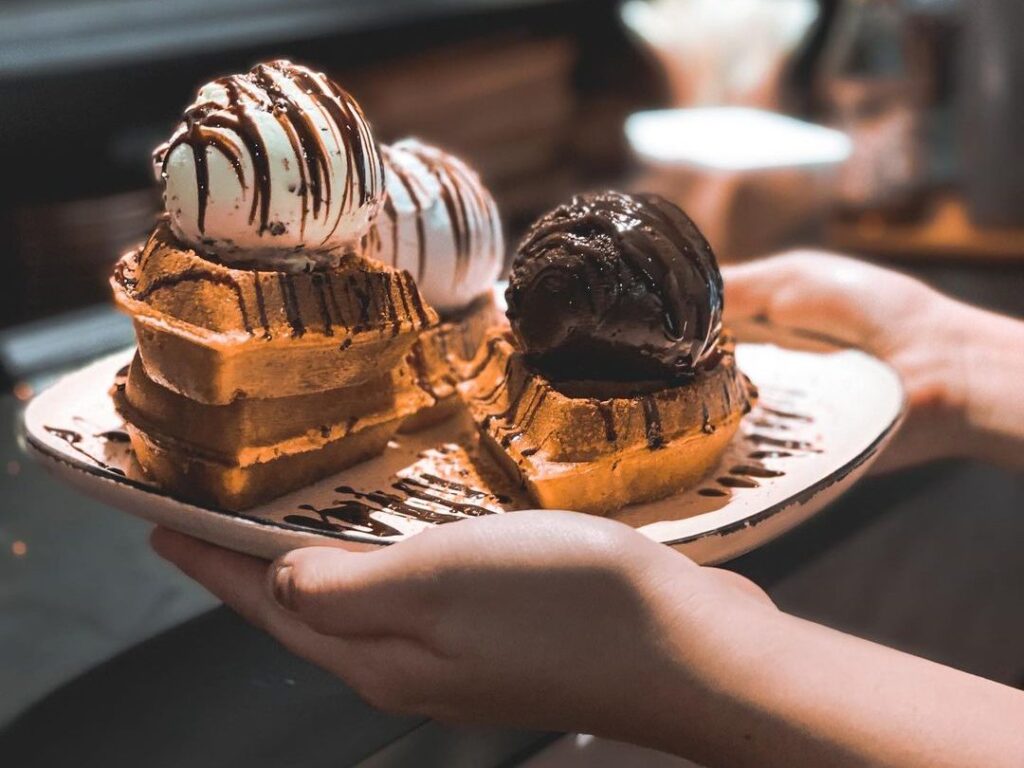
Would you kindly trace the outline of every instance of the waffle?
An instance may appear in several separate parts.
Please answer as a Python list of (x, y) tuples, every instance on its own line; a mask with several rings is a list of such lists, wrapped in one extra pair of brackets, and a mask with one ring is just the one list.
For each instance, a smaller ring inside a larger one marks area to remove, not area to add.
[(113, 389), (114, 403), (127, 424), (127, 428), (140, 463), (162, 485), (182, 497), (236, 511), (293, 489), (381, 452), (406, 417), (433, 401), (416, 384), (407, 365), (357, 386), (311, 394), (269, 399), (240, 399), (226, 405), (212, 405), (195, 402), (152, 381), (137, 353), (124, 377)]
[(508, 335), (498, 332), (488, 339), (473, 378), (461, 386), (484, 446), (510, 476), (521, 481), (539, 507), (607, 514), (628, 504), (659, 499), (695, 484), (713, 467), (732, 438), (756, 394), (751, 384), (736, 368), (732, 343), (724, 338), (707, 364), (703, 364), (689, 384), (660, 388), (653, 384), (643, 388), (631, 383), (628, 395), (621, 384), (605, 382), (551, 382), (531, 369)]
[(466, 379), (466, 372), (477, 355), (489, 331), (505, 319), (496, 308), (492, 294), (488, 293), (475, 301), (463, 312), (444, 321), (437, 327), (425, 331), (411, 348), (407, 360), (419, 385), (434, 403), (426, 405), (406, 421), (402, 427), (402, 432), (413, 432), (433, 425), (453, 415), (463, 407), (457, 386)]
[(201, 404), (226, 404), (238, 398), (274, 398), (313, 393), (360, 384), (398, 366), (422, 330), (437, 325), (437, 313), (424, 303), (410, 274), (354, 255), (344, 257), (337, 268), (327, 271), (292, 273), (231, 268), (206, 259), (176, 242), (165, 221), (160, 223), (144, 247), (121, 258), (111, 279), (116, 304), (133, 318), (141, 357), (152, 380)]
[(242, 511), (288, 492), (302, 487), (381, 453), (401, 423), (401, 419), (395, 419), (368, 428), (358, 433), (329, 442), (314, 450), (285, 455), (270, 461), (245, 465), (226, 462), (194, 452), (193, 446), (150, 432), (130, 422), (125, 425), (137, 459), (151, 477), (165, 489), (183, 500), (230, 511)]

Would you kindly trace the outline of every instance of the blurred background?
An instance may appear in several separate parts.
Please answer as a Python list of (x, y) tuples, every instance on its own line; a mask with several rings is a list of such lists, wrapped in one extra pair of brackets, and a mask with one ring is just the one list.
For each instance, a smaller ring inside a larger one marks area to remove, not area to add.
[[(145, 525), (57, 486), (23, 458), (15, 442), (21, 403), (63, 369), (132, 341), (130, 325), (109, 307), (107, 280), (114, 258), (148, 234), (160, 201), (150, 173), (150, 150), (168, 135), (199, 84), (267, 58), (285, 57), (326, 70), (359, 100), (383, 142), (415, 134), (469, 159), (496, 194), (513, 244), (534, 215), (573, 192), (609, 186), (660, 191), (683, 205), (707, 234), (722, 261), (737, 261), (802, 244), (842, 250), (910, 272), (961, 298), (1022, 317), (1024, 309), (1024, 1), (1008, 0), (0, 0), (0, 578), (0, 751), (32, 748), (40, 766), (70, 762), (47, 733), (59, 727), (78, 765), (135, 765), (149, 738), (163, 745), (144, 765), (231, 765), (243, 753), (250, 765), (351, 765), (391, 745), (390, 757), (366, 765), (412, 764), (394, 744), (424, 724), (382, 718), (244, 627), (148, 553)], [(1012, 684), (1024, 683), (1024, 618), (1021, 613), (1024, 481), (998, 470), (959, 461), (866, 483), (823, 518), (733, 565), (762, 583), (783, 608)], [(460, 743), (464, 758), (436, 764), (497, 765), (544, 740), (536, 735), (459, 733), (426, 731), (438, 751)], [(362, 742), (322, 734), (293, 761), (256, 747), (316, 725), (297, 714), (314, 705), (359, 723)], [(145, 720), (145, 708), (112, 701), (142, 702), (141, 679), (162, 692), (161, 718)], [(210, 746), (214, 731), (258, 745), (241, 751)], [(89, 736), (110, 727), (95, 701), (123, 724), (118, 740)], [(201, 709), (205, 700), (231, 704), (234, 718)], [(351, 756), (341, 763), (319, 761), (325, 754)]]
[[(493, 188), (507, 219), (513, 243), (530, 217), (573, 191), (605, 185), (642, 186), (672, 194), (689, 209), (724, 259), (749, 257), (797, 242), (822, 244), (894, 258), (1009, 260), (1024, 257), (1024, 170), (1015, 155), (1024, 109), (1024, 64), (1011, 30), (1023, 28), (1020, 4), (1005, 0), (725, 0), (586, 0), (0, 0), (0, 168), (0, 249), (6, 276), (0, 289), (0, 326), (8, 326), (106, 300), (106, 279), (112, 259), (148, 232), (158, 203), (149, 168), (150, 150), (168, 134), (200, 83), (275, 55), (322, 66), (358, 98), (385, 142), (413, 133), (468, 157)], [(761, 123), (749, 114), (633, 113), (672, 108), (754, 107), (799, 118), (806, 123)], [(835, 127), (842, 137), (816, 129)]]

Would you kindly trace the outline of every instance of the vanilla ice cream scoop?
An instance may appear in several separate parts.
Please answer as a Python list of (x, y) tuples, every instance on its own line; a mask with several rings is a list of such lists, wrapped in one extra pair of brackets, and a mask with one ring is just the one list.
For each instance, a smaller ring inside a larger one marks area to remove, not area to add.
[(153, 153), (156, 170), (163, 182), (165, 204), (173, 233), (189, 246), (224, 262), (287, 270), (334, 265), (344, 252), (359, 248), (384, 200), (384, 173), (381, 156), (366, 118), (352, 97), (324, 75), (283, 60), (258, 65), (245, 74), (224, 77), (203, 86), (173, 135)]
[(457, 313), (490, 288), (503, 267), (504, 245), (501, 222), (495, 202), (474, 171), (456, 157), (414, 139), (406, 139), (392, 145), (381, 147), (387, 174), (387, 195), (382, 213), (376, 225), (378, 234), (368, 254), (387, 263), (409, 271), (415, 278), (421, 293), (432, 306), (443, 314)]

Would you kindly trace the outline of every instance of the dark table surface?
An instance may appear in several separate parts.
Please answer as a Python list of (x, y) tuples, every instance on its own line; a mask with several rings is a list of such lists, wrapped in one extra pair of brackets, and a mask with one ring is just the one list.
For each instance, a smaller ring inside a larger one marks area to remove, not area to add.
[[(546, 735), (495, 730), (452, 730), (414, 719), (385, 717), (365, 707), (344, 686), (286, 653), (269, 639), (243, 623), (148, 551), (148, 525), (74, 493), (25, 460), (16, 442), (16, 427), (22, 403), (10, 394), (0, 399), (0, 755), (17, 758), (12, 765), (276, 766), (363, 765), (509, 765), (545, 741)], [(1019, 609), (1024, 585), (1024, 476), (970, 462), (946, 462), (890, 476), (868, 478), (832, 507), (793, 532), (729, 565), (760, 583), (785, 610), (1006, 683), (1024, 685), (1024, 613)], [(922, 274), (947, 291), (1016, 315), (1024, 315), (1024, 269), (936, 266)]]

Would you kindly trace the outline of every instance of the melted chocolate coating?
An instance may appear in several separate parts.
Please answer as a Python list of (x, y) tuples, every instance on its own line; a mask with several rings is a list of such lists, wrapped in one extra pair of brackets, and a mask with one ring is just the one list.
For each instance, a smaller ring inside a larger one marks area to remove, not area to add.
[(691, 379), (697, 367), (713, 352), (721, 329), (724, 285), (710, 245), (687, 215), (672, 203), (656, 195), (630, 195), (614, 192), (577, 196), (537, 220), (519, 247), (506, 294), (511, 328), (532, 364), (551, 380), (663, 381), (680, 382)]

